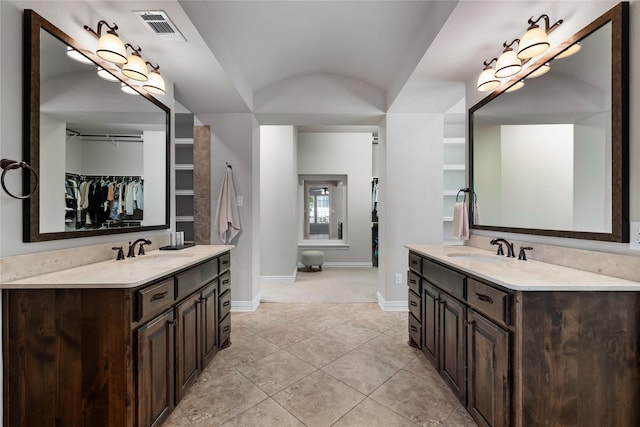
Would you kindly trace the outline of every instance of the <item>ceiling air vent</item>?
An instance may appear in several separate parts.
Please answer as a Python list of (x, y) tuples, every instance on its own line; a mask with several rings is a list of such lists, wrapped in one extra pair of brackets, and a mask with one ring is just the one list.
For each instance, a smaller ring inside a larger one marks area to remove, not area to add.
[(132, 12), (139, 16), (143, 23), (147, 26), (164, 41), (187, 41), (164, 11), (160, 10), (155, 10), (153, 11), (134, 11)]

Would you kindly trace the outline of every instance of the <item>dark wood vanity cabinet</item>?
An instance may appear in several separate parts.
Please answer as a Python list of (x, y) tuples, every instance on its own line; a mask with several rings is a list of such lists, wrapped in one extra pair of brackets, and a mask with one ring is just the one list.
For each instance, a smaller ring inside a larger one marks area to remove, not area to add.
[[(635, 427), (640, 425), (640, 300), (640, 291), (519, 291), (505, 288), (467, 272), (446, 266), (431, 258), (410, 251), (408, 281), (410, 294), (419, 284), (421, 300), (409, 299), (422, 306), (420, 319), (416, 317), (411, 302), (409, 313), (409, 343), (421, 349), (459, 398), (479, 426), (588, 426)], [(421, 336), (412, 335), (412, 330), (421, 332)]]
[[(172, 275), (133, 289), (123, 288), (105, 289), (83, 288), (39, 289), (3, 289), (4, 426), (83, 426), (138, 427), (157, 426), (163, 423), (197, 377), (218, 350), (230, 343), (230, 256), (227, 252)], [(220, 273), (221, 259), (224, 263), (224, 272)], [(222, 303), (219, 297), (221, 290), (225, 297)]]

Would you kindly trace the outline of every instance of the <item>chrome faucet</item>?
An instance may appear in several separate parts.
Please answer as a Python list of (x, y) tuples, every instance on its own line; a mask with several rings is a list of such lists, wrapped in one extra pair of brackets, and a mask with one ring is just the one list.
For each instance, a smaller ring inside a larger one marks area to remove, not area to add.
[(500, 255), (502, 254), (500, 242), (504, 243), (506, 245), (507, 249), (507, 255), (505, 255), (509, 258), (514, 258), (515, 256), (513, 246), (513, 244), (502, 238), (497, 238), (490, 241), (491, 246), (492, 245), (500, 245), (497, 254)]
[(127, 257), (135, 257), (135, 244), (140, 243), (138, 254), (138, 255), (142, 255), (146, 254), (144, 252), (143, 245), (148, 245), (152, 243), (149, 239), (140, 238), (133, 242), (133, 245), (130, 241), (129, 244)]

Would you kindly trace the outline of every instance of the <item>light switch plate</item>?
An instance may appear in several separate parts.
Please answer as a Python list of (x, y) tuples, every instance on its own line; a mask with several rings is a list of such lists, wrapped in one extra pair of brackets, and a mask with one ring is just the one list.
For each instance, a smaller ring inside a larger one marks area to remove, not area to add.
[(630, 249), (635, 250), (640, 250), (640, 221), (631, 221), (630, 224)]
[(396, 273), (395, 276), (395, 284), (398, 285), (402, 285), (402, 273)]

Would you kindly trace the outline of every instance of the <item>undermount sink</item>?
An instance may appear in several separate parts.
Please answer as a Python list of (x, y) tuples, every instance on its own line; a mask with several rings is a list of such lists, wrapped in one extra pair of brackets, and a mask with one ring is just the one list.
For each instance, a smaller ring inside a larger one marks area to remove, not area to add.
[(447, 258), (448, 257), (462, 258), (477, 261), (499, 262), (502, 258), (496, 255), (479, 254), (475, 253), (461, 252), (453, 252), (447, 254)]

